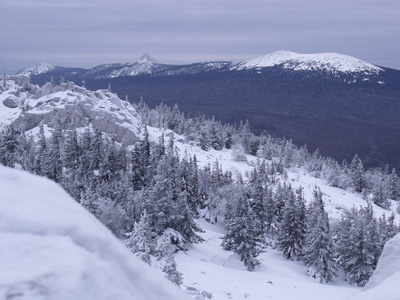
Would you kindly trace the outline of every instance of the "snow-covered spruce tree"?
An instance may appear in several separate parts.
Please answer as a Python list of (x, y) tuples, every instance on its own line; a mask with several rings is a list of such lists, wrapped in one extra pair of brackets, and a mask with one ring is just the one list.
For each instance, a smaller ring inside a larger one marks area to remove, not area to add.
[(166, 274), (165, 277), (169, 280), (175, 284), (179, 286), (183, 283), (183, 274), (177, 270), (176, 262), (175, 261), (173, 256), (172, 255), (168, 255), (165, 259), (164, 265), (162, 271)]
[(373, 196), (372, 197), (372, 201), (377, 205), (381, 207), (386, 209), (390, 208), (390, 202), (388, 199), (388, 191), (386, 186), (384, 180), (379, 180), (375, 185), (372, 192)]
[(1, 131), (0, 136), (0, 163), (6, 166), (13, 167), (17, 163), (18, 159), (18, 154), (20, 146), (18, 142), (18, 136), (20, 133), (11, 126), (4, 126)]
[(160, 235), (168, 228), (172, 228), (181, 234), (186, 241), (191, 242), (198, 242), (202, 239), (195, 233), (201, 231), (195, 223), (183, 193), (181, 191), (180, 180), (178, 172), (178, 159), (171, 155), (165, 155), (159, 162), (157, 169), (157, 173), (154, 177), (154, 185), (149, 192), (149, 197), (145, 204), (152, 228), (156, 235)]
[(398, 175), (397, 174), (395, 169), (393, 168), (391, 173), (388, 177), (388, 187), (389, 193), (388, 197), (393, 200), (398, 201), (400, 201), (400, 180)]
[(49, 145), (46, 149), (45, 158), (44, 156), (43, 165), (44, 175), (50, 179), (56, 182), (62, 182), (62, 159), (61, 154), (62, 150), (61, 148), (63, 144), (63, 135), (60, 123), (58, 119), (54, 123), (54, 128), (51, 136)]
[(366, 182), (365, 178), (364, 169), (361, 159), (359, 158), (357, 154), (355, 154), (349, 168), (350, 173), (351, 183), (355, 191), (361, 193), (366, 186)]
[(284, 189), (283, 197), (284, 205), (281, 211), (282, 217), (278, 227), (277, 242), (278, 249), (282, 251), (285, 257), (292, 260), (297, 260), (301, 257), (303, 249), (304, 235), (305, 226), (304, 221), (304, 206), (300, 199), (298, 202), (292, 188), (289, 186)]
[(135, 190), (139, 190), (145, 187), (151, 183), (151, 175), (150, 169), (151, 165), (150, 164), (150, 149), (149, 134), (146, 125), (144, 128), (143, 136), (139, 142), (134, 148), (131, 155), (131, 179)]
[(247, 188), (247, 192), (249, 199), (250, 205), (256, 217), (255, 221), (255, 225), (260, 235), (264, 235), (266, 232), (267, 214), (265, 191), (265, 182), (263, 182), (264, 177), (262, 173), (260, 175), (260, 170), (255, 169), (250, 173), (250, 177), (248, 181)]
[(47, 145), (45, 136), (44, 132), (44, 128), (42, 123), (40, 123), (39, 128), (39, 133), (37, 134), (36, 145), (36, 149), (34, 163), (34, 173), (38, 174), (39, 175), (44, 176), (43, 164), (44, 158), (46, 151), (46, 147)]
[(232, 251), (239, 255), (240, 258), (249, 271), (255, 270), (253, 269), (261, 263), (255, 258), (262, 252), (262, 240), (256, 227), (254, 222), (255, 216), (251, 209), (246, 196), (244, 188), (243, 186), (236, 195), (236, 199), (231, 199), (233, 212), (230, 218), (225, 220), (225, 224), (227, 232), (223, 238), (222, 246), (225, 250)]
[(321, 192), (318, 187), (314, 191), (314, 198), (309, 207), (307, 218), (306, 240), (304, 250), (304, 254), (303, 258), (308, 269), (308, 275), (315, 278), (319, 278), (321, 283), (326, 282), (330, 282), (335, 274), (335, 273), (338, 268), (335, 259), (335, 255), (330, 230), (328, 215), (325, 210)]
[(154, 239), (154, 234), (151, 230), (150, 222), (146, 210), (145, 210), (138, 223), (135, 224), (134, 229), (129, 235), (129, 237), (124, 244), (134, 253), (145, 262), (150, 265), (151, 263), (150, 255), (154, 253), (155, 248)]
[(345, 213), (338, 225), (339, 226), (336, 232), (336, 236), (335, 240), (339, 256), (338, 261), (342, 269), (344, 270), (346, 279), (349, 283), (356, 283), (357, 285), (364, 286), (372, 274), (376, 263), (376, 254), (374, 244), (372, 244), (378, 241), (371, 240), (372, 235), (367, 233), (367, 228), (370, 228), (371, 216), (369, 213), (362, 213), (354, 208), (345, 212)]

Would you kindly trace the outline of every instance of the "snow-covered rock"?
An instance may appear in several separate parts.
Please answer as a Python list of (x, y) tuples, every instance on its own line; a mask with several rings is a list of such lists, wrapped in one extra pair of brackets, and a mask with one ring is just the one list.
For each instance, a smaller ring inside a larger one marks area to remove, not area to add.
[(398, 287), (400, 280), (400, 233), (399, 233), (385, 244), (383, 251), (379, 259), (376, 269), (364, 289), (351, 298), (351, 300), (373, 300), (377, 299), (394, 300), (400, 299), (400, 290)]
[(32, 67), (26, 68), (19, 71), (18, 74), (20, 74), (28, 76), (34, 75), (38, 75), (49, 72), (55, 68), (53, 65), (46, 63), (41, 63)]
[(283, 68), (288, 69), (297, 70), (322, 71), (334, 74), (341, 73), (362, 73), (366, 75), (377, 74), (383, 70), (376, 66), (353, 57), (336, 53), (301, 54), (285, 50), (281, 50), (266, 55), (264, 56), (248, 60), (237, 64), (237, 65), (232, 68), (240, 70), (245, 69), (271, 67), (281, 65)]
[(175, 286), (134, 256), (93, 216), (71, 198), (61, 187), (47, 179), (16, 170), (0, 166), (0, 182), (1, 188), (0, 209), (0, 299), (50, 299), (55, 300), (60, 299), (141, 299), (145, 300), (174, 299), (185, 299), (185, 295)]
[(10, 124), (17, 128), (23, 126), (27, 131), (36, 127), (42, 122), (50, 127), (54, 127), (54, 122), (59, 120), (62, 128), (66, 128), (73, 122), (77, 128), (89, 125), (111, 136), (117, 141), (125, 145), (130, 145), (140, 138), (141, 134), (140, 132), (142, 125), (140, 118), (131, 104), (118, 98), (118, 96), (106, 90), (90, 91), (78, 86), (71, 82), (53, 86), (50, 82), (39, 88), (29, 83), (29, 77), (20, 75), (10, 77), (6, 84), (7, 89), (0, 93), (0, 101), (1, 105), (0, 116), (2, 123)]

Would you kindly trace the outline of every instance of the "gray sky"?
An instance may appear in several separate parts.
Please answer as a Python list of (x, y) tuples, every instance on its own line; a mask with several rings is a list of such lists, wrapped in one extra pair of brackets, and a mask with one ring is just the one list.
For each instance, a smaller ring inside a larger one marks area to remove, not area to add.
[(270, 52), (283, 49), (301, 53), (334, 52), (350, 55), (378, 65), (400, 69), (400, 1), (394, 0), (172, 0), (0, 0), (0, 66), (10, 73), (40, 62), (47, 62), (55, 65), (86, 68), (105, 63), (134, 61), (144, 54), (149, 53), (159, 62), (176, 64), (215, 60), (243, 60), (264, 55)]

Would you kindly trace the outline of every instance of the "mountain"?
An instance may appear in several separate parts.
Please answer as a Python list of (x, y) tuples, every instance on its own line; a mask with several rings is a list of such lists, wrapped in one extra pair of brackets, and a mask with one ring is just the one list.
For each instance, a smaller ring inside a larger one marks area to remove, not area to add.
[(21, 171), (0, 166), (0, 180), (2, 187), (0, 229), (1, 234), (0, 253), (0, 261), (2, 268), (0, 276), (0, 299), (51, 299), (55, 300), (70, 299), (185, 299), (189, 298), (159, 274), (135, 257), (98, 220), (74, 200), (58, 185), (50, 180)]
[(237, 64), (231, 69), (259, 69), (281, 65), (285, 69), (300, 71), (318, 71), (323, 72), (337, 76), (344, 74), (363, 75), (367, 76), (379, 73), (385, 71), (381, 68), (353, 57), (341, 54), (333, 53), (303, 54), (283, 50), (271, 53), (262, 57), (251, 59)]
[(242, 62), (205, 62), (186, 65), (170, 65), (158, 63), (147, 55), (133, 63), (101, 65), (89, 70), (83, 69), (56, 67), (48, 72), (32, 76), (31, 81), (36, 84), (44, 84), (52, 78), (57, 82), (63, 77), (66, 81), (70, 80), (79, 84), (84, 81), (87, 88), (94, 90), (112, 86), (112, 91), (137, 103), (142, 98), (151, 108), (163, 103), (171, 106), (177, 103), (181, 111), (193, 116), (213, 116), (223, 122), (239, 124), (241, 120), (249, 120), (252, 130), (258, 133), (265, 131), (274, 136), (290, 139), (298, 145), (305, 145), (312, 151), (319, 149), (322, 154), (340, 160), (351, 160), (355, 153), (359, 155), (366, 166), (383, 168), (387, 165), (400, 169), (400, 123), (398, 117), (400, 113), (400, 71), (373, 65), (353, 57), (334, 53), (302, 54), (286, 51), (278, 51), (267, 55)]

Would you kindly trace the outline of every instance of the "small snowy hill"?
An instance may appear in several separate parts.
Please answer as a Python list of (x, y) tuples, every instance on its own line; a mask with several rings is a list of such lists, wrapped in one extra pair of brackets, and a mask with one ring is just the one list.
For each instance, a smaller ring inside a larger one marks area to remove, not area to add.
[(52, 65), (48, 63), (40, 63), (36, 65), (35, 66), (23, 69), (17, 72), (19, 74), (27, 76), (38, 75), (54, 70), (55, 67)]
[(76, 202), (56, 184), (49, 180), (20, 171), (0, 166), (1, 197), (0, 202), (0, 263), (1, 267), (0, 278), (0, 299), (53, 299), (141, 299), (145, 300), (174, 299), (185, 299), (185, 295), (159, 274), (152, 270), (130, 253), (99, 221)]
[(233, 69), (241, 70), (244, 69), (261, 68), (277, 66), (281, 65), (283, 68), (298, 71), (302, 70), (307, 71), (322, 71), (334, 74), (343, 73), (362, 73), (365, 75), (377, 74), (384, 70), (376, 66), (353, 57), (341, 54), (333, 53), (301, 54), (285, 50), (281, 50), (268, 54), (264, 56), (248, 60), (237, 64)]

